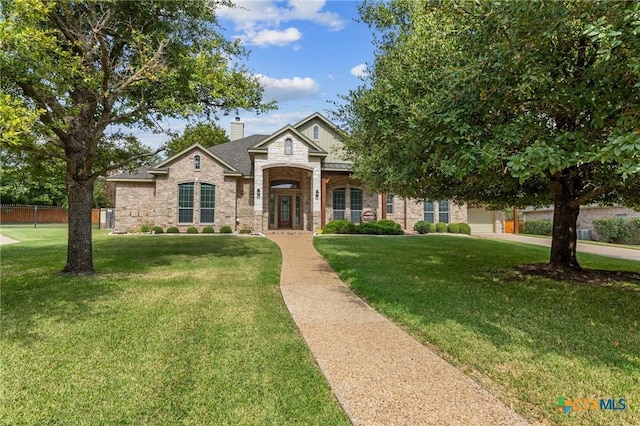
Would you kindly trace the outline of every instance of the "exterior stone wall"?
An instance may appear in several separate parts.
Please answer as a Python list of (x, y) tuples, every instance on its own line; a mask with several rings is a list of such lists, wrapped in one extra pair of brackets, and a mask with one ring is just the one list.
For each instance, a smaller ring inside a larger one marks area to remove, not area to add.
[[(640, 212), (629, 208), (618, 206), (611, 207), (589, 206), (582, 206), (577, 221), (577, 229), (591, 230), (591, 239), (598, 240), (599, 238), (594, 228), (593, 221), (597, 219), (606, 218), (625, 217), (629, 218), (640, 217)], [(529, 210), (523, 210), (524, 220), (533, 220), (546, 219), (553, 220), (553, 209), (545, 208), (547, 209)]]
[[(387, 218), (395, 221), (408, 231), (412, 231), (415, 224), (420, 221), (424, 220), (424, 201), (411, 198), (406, 198), (398, 196), (394, 196), (393, 213), (386, 213)], [(458, 205), (449, 201), (449, 219), (448, 223), (454, 223), (467, 222), (467, 209), (466, 205)], [(434, 216), (435, 222), (439, 222), (439, 203), (434, 201)]]
[(115, 231), (120, 232), (132, 232), (144, 224), (154, 224), (155, 206), (155, 184), (152, 182), (118, 182), (115, 188), (115, 195), (117, 203), (115, 227)]

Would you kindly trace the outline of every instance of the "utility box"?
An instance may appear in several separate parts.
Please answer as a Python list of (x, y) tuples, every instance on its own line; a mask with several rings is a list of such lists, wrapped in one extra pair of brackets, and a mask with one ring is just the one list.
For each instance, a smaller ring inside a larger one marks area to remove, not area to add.
[(589, 229), (578, 229), (577, 232), (577, 239), (580, 240), (586, 240), (590, 241), (591, 239), (591, 230)]

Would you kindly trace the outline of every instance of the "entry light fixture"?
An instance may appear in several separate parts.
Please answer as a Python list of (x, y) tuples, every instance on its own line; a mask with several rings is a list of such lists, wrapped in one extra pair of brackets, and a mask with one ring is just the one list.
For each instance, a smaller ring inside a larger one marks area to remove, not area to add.
[(256, 191), (256, 194), (257, 198), (260, 198), (261, 192), (260, 188), (259, 187)]
[(319, 198), (319, 190), (316, 189), (315, 194), (315, 199), (318, 200)]

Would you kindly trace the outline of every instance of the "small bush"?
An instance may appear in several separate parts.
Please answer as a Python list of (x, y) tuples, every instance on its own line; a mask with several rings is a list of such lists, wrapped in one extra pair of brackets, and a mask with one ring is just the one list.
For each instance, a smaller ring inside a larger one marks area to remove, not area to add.
[(629, 244), (636, 245), (640, 245), (640, 218), (630, 218), (627, 223), (629, 235), (627, 242)]
[(359, 234), (386, 235), (400, 235), (404, 234), (404, 232), (399, 224), (391, 220), (382, 220), (376, 221), (362, 223), (356, 226), (356, 232)]
[(248, 229), (244, 228), (246, 229), (241, 229), (239, 232), (239, 234), (251, 234), (252, 230), (250, 229)]
[(525, 234), (539, 235), (543, 235), (550, 236), (552, 233), (552, 228), (553, 224), (551, 219), (541, 219), (539, 220), (527, 220), (522, 223), (522, 232)]
[(186, 234), (198, 234), (198, 230), (197, 228), (192, 226), (192, 227), (187, 228)]
[(432, 224), (423, 220), (422, 220), (420, 221), (419, 221), (414, 225), (413, 230), (419, 233), (420, 234), (425, 234), (431, 232), (431, 226)]
[(140, 232), (143, 233), (149, 233), (151, 230), (151, 225), (146, 223), (140, 226)]
[(356, 233), (356, 225), (346, 220), (334, 220), (327, 223), (323, 229), (323, 233), (328, 234), (352, 234)]
[(162, 227), (158, 226), (154, 226), (152, 229), (152, 232), (156, 234), (162, 234), (164, 232)]
[(206, 226), (202, 229), (202, 233), (205, 234), (211, 234), (215, 232), (213, 227), (211, 226)]
[(170, 227), (167, 229), (167, 233), (170, 234), (174, 234), (180, 233), (179, 229), (178, 228), (174, 226), (175, 227)]
[(471, 226), (466, 223), (460, 223), (458, 224), (460, 233), (468, 235), (472, 234), (471, 233)]
[(442, 222), (438, 222), (436, 225), (436, 232), (440, 233), (447, 232), (448, 227), (447, 223)]
[(631, 233), (628, 225), (628, 221), (622, 218), (605, 218), (599, 219), (593, 221), (594, 228), (601, 240), (607, 242), (622, 243), (631, 237)]
[(226, 225), (220, 228), (220, 233), (227, 234), (233, 233), (233, 231), (231, 227)]
[(460, 233), (460, 229), (458, 224), (452, 223), (450, 224), (449, 224), (447, 228), (447, 232), (455, 234)]

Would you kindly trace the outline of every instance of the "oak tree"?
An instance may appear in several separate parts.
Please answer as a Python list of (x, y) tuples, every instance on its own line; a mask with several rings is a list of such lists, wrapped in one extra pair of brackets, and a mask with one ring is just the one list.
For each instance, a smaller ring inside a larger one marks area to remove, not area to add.
[(67, 259), (64, 271), (73, 274), (89, 274), (94, 271), (91, 232), (92, 194), (96, 178), (152, 154), (130, 134), (133, 128), (162, 131), (160, 124), (164, 118), (208, 117), (221, 113), (232, 113), (241, 108), (262, 112), (272, 106), (262, 103), (262, 88), (258, 80), (239, 65), (246, 52), (239, 41), (227, 41), (220, 32), (215, 13), (220, 5), (233, 6), (226, 0), (194, 0), (190, 1), (154, 0), (125, 1), (113, 0), (89, 1), (0, 0), (0, 67), (2, 74), (0, 85), (2, 145), (62, 159), (65, 164), (69, 211), (69, 229)]
[(362, 85), (345, 96), (335, 113), (343, 122), (347, 150), (355, 163), (356, 173), (379, 190), (421, 198), (450, 198), (457, 201), (497, 207), (554, 205), (554, 218), (550, 265), (560, 268), (581, 268), (576, 258), (577, 222), (580, 206), (590, 203), (640, 205), (640, 2), (580, 1), (565, 2), (553, 1), (429, 1), (395, 0), (366, 2), (360, 7), (361, 17), (375, 32), (376, 57)]

